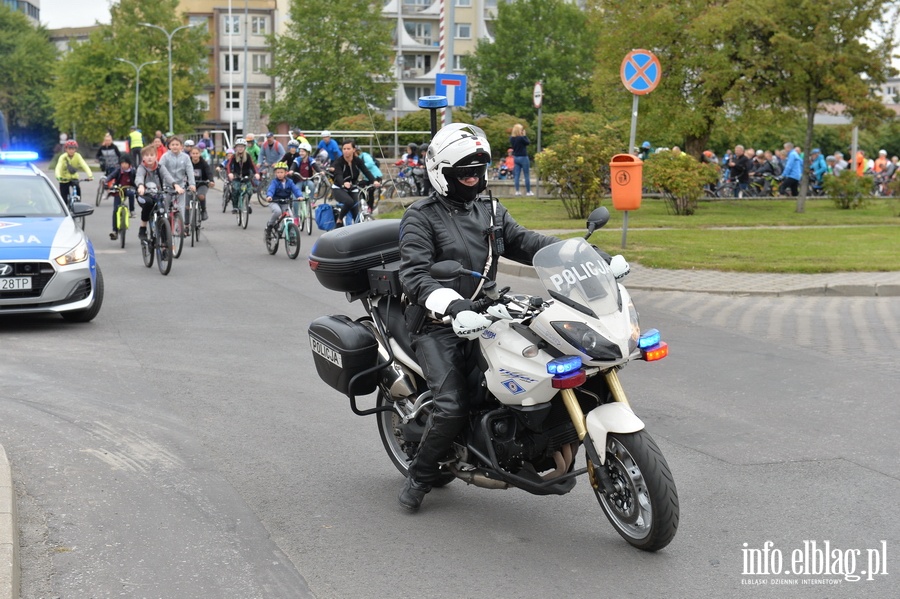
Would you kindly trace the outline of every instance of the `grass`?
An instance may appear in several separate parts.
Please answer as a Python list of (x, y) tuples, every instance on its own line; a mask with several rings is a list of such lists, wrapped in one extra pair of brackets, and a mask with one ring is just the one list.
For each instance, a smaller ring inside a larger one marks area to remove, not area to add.
[[(650, 267), (676, 269), (711, 269), (724, 271), (810, 273), (858, 271), (900, 271), (900, 199), (872, 199), (864, 209), (842, 210), (835, 207), (830, 199), (807, 199), (804, 214), (795, 213), (795, 200), (746, 200), (702, 202), (694, 216), (671, 216), (664, 201), (645, 198), (639, 210), (630, 212), (626, 249), (621, 249), (621, 232), (623, 213), (612, 210), (609, 225), (591, 238), (592, 242), (612, 253), (623, 252), (629, 260)], [(569, 219), (560, 201), (511, 198), (502, 201), (519, 223), (531, 229), (550, 231), (563, 237), (571, 237), (584, 230), (584, 221)], [(403, 212), (395, 211), (383, 217), (399, 218)], [(611, 208), (607, 199), (603, 204)]]

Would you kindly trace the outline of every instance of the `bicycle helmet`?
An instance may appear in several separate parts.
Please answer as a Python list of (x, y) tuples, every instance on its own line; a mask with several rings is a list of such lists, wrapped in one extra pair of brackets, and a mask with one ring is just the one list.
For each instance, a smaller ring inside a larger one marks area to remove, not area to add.
[(251, 141), (255, 139), (255, 135), (253, 133), (249, 133), (245, 135), (246, 142), (247, 141)]
[(234, 153), (234, 149), (230, 148), (228, 148), (225, 153), (227, 155), (233, 155)]
[(236, 147), (242, 145), (246, 147), (247, 143), (245, 139), (243, 138), (238, 138), (235, 142), (234, 146)]
[(331, 132), (328, 130), (323, 130), (321, 133), (321, 137), (331, 137)]
[(64, 146), (66, 149), (71, 148), (78, 149), (78, 144), (76, 140), (70, 139), (65, 142)]
[(195, 146), (195, 144), (194, 140), (190, 139), (186, 139), (183, 144), (185, 148), (189, 148)]
[(276, 162), (273, 166), (273, 170), (277, 170), (281, 169), (285, 170), (289, 169), (287, 163), (283, 161), (278, 161), (280, 162)]
[(201, 150), (202, 150), (206, 149), (206, 145), (205, 142), (201, 141), (200, 142), (196, 144), (196, 147)]
[[(425, 164), (428, 177), (437, 192), (448, 199), (461, 198), (466, 202), (471, 201), (487, 187), (487, 166), (490, 162), (490, 146), (483, 130), (475, 126), (462, 123), (455, 123), (446, 126), (437, 132), (427, 150)], [(469, 187), (459, 183), (458, 177), (467, 175), (478, 176), (480, 180), (476, 186)]]
[(298, 148), (299, 150), (300, 144), (301, 143), (294, 139), (292, 139), (287, 144), (288, 148)]
[(304, 143), (299, 143), (299, 149), (301, 149), (306, 150), (308, 154), (311, 154), (312, 149), (311, 146), (308, 142), (302, 142)]

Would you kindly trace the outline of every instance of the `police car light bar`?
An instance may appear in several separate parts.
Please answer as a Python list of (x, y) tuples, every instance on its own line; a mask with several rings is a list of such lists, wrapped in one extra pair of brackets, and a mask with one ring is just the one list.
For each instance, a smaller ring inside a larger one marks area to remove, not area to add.
[(0, 162), (32, 162), (38, 160), (39, 156), (35, 151), (0, 151)]

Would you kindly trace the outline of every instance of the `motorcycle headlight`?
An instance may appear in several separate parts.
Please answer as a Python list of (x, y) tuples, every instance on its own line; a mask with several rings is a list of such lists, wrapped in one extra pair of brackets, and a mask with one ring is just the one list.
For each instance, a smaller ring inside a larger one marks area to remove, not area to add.
[(563, 321), (552, 323), (553, 329), (571, 345), (589, 356), (598, 360), (608, 361), (622, 359), (622, 355), (619, 346), (605, 338), (599, 333), (582, 322)]
[(64, 266), (82, 262), (88, 259), (89, 254), (87, 245), (85, 241), (81, 240), (74, 248), (54, 259), (59, 266)]
[(632, 332), (629, 344), (629, 350), (633, 352), (636, 349), (640, 335), (639, 315), (633, 303), (633, 301), (629, 300), (628, 309)]

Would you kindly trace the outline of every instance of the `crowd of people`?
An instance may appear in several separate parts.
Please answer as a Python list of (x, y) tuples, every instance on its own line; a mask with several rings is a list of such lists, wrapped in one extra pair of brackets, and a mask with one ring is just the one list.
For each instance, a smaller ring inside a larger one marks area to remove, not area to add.
[[(747, 148), (739, 144), (719, 157), (711, 150), (705, 150), (702, 154), (702, 161), (716, 165), (720, 170), (720, 181), (734, 183), (738, 192), (746, 191), (752, 186), (770, 188), (782, 195), (798, 196), (806, 157), (801, 147), (786, 141), (781, 149), (775, 150)], [(818, 148), (813, 148), (809, 155), (809, 182), (812, 189), (821, 189), (826, 177), (850, 170), (860, 176), (873, 175), (876, 185), (886, 187), (888, 183), (897, 178), (900, 159), (896, 156), (888, 157), (886, 150), (880, 149), (876, 158), (870, 158), (860, 149), (851, 164), (840, 150), (826, 155)], [(666, 151), (689, 158), (678, 146), (658, 149), (654, 152), (649, 141), (645, 141), (640, 147), (634, 149), (634, 154), (644, 160), (652, 159), (654, 153)]]

